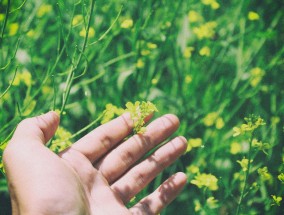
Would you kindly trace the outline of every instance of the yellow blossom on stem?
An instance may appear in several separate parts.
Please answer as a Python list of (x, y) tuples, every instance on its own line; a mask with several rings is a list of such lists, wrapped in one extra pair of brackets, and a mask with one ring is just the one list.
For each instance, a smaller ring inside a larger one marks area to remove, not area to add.
[(281, 196), (271, 195), (272, 199), (272, 203), (271, 204), (272, 206), (277, 205), (275, 206), (280, 206), (282, 199), (282, 197)]
[(199, 167), (195, 165), (191, 165), (186, 168), (186, 169), (188, 173), (193, 174), (199, 173)]
[(187, 84), (191, 83), (193, 78), (192, 77), (191, 75), (186, 75), (185, 78), (185, 83)]
[[(241, 161), (239, 160), (237, 161), (240, 165), (242, 169), (242, 171), (246, 172), (248, 169), (249, 160), (245, 158), (244, 157)], [(250, 163), (252, 163), (252, 160), (250, 160)]]
[(143, 61), (140, 57), (136, 63), (136, 67), (140, 69), (144, 67), (145, 65), (144, 61)]
[(186, 152), (188, 152), (192, 150), (192, 148), (196, 148), (201, 146), (202, 144), (202, 139), (200, 138), (191, 138), (193, 139), (189, 139), (187, 145), (188, 143)]
[(230, 147), (230, 153), (235, 155), (236, 154), (240, 153), (242, 151), (242, 147), (240, 143), (236, 142), (232, 142), (231, 146)]
[(192, 55), (193, 50), (194, 52), (194, 47), (187, 47), (184, 49), (183, 56), (186, 58), (190, 58)]
[(277, 177), (283, 184), (284, 182), (284, 173), (282, 173), (278, 175)]
[(151, 42), (147, 43), (147, 47), (150, 49), (156, 49), (158, 47), (157, 44), (153, 43), (149, 43)]
[(207, 46), (205, 46), (201, 48), (199, 52), (200, 55), (203, 56), (208, 56), (206, 57), (210, 56), (210, 48)]
[(130, 113), (131, 115), (131, 117), (134, 123), (134, 132), (137, 133), (143, 133), (147, 130), (146, 129), (144, 126), (145, 122), (144, 119), (151, 114), (155, 112), (158, 112), (158, 110), (154, 104), (149, 101), (145, 102), (146, 101), (139, 102), (141, 101), (136, 101), (135, 103), (129, 102), (126, 103), (126, 107), (125, 111)]
[(250, 71), (250, 84), (252, 87), (256, 87), (261, 81), (263, 77), (265, 74), (265, 73), (261, 68), (257, 67), (253, 68)]
[(119, 116), (125, 112), (126, 111), (122, 108), (118, 108), (118, 107), (114, 105), (109, 103), (110, 104), (107, 104), (103, 113), (103, 117), (101, 121), (101, 124), (103, 124), (107, 122), (108, 122), (114, 118), (114, 117)]
[(212, 9), (216, 9), (215, 10), (219, 8), (220, 6), (221, 5), (217, 2), (215, 1), (217, 0), (201, 0), (201, 1), (204, 5), (208, 5), (209, 6), (210, 5)]
[(38, 10), (36, 15), (38, 16), (36, 17), (42, 17), (46, 14), (52, 11), (52, 6), (48, 4), (44, 4), (40, 6)]
[(268, 172), (268, 168), (266, 167), (262, 167), (264, 168), (259, 168), (257, 171), (263, 181), (268, 181), (272, 182), (272, 175)]
[(193, 32), (197, 37), (197, 38), (201, 40), (201, 39), (208, 38), (213, 38), (213, 37), (215, 34), (215, 28), (217, 27), (217, 23), (213, 21), (200, 25), (201, 26), (197, 27), (193, 28)]
[[(94, 37), (95, 33), (95, 32), (94, 28), (90, 27), (89, 30), (88, 34), (88, 38)], [(82, 37), (86, 37), (87, 33), (87, 32), (85, 28), (83, 28), (79, 33), (80, 36)]]
[(75, 26), (80, 24), (83, 23), (84, 18), (80, 13), (79, 15), (75, 15), (72, 20), (72, 26)]
[(5, 18), (5, 14), (0, 13), (0, 22), (2, 22)]
[(259, 20), (260, 17), (259, 14), (253, 11), (249, 11), (248, 15), (248, 19), (252, 21)]
[(234, 137), (240, 135), (244, 134), (248, 132), (252, 132), (260, 126), (264, 125), (266, 124), (262, 118), (253, 114), (248, 117), (245, 118), (245, 121), (248, 123), (243, 124), (239, 127), (234, 127), (233, 130), (234, 131), (233, 135)]
[(190, 23), (193, 23), (198, 22), (202, 20), (202, 16), (197, 12), (192, 10), (190, 10), (188, 14), (188, 19)]
[(57, 153), (65, 149), (71, 145), (73, 143), (70, 140), (72, 136), (72, 134), (64, 128), (60, 126), (59, 126), (57, 130), (55, 135), (55, 139), (52, 143), (50, 147), (50, 149), (56, 153)]
[(223, 128), (225, 124), (223, 118), (222, 117), (218, 117), (215, 123), (216, 128), (218, 129), (222, 129)]
[(121, 28), (124, 28), (125, 29), (133, 27), (133, 20), (131, 19), (125, 19), (121, 24)]
[(209, 208), (212, 209), (219, 207), (218, 206), (218, 199), (217, 201), (214, 197), (211, 197), (207, 198), (206, 202)]
[(9, 26), (9, 34), (8, 32), (9, 36), (13, 36), (17, 34), (19, 28), (19, 24), (17, 23), (11, 23)]
[(210, 174), (203, 173), (195, 176), (195, 179), (191, 180), (191, 183), (199, 187), (200, 188), (207, 188), (212, 191), (214, 191), (218, 189), (218, 180), (214, 175)]

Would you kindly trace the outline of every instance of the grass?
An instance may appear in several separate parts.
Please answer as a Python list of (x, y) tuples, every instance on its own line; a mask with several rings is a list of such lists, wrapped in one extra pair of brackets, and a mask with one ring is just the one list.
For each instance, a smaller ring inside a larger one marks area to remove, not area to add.
[[(280, 1), (204, 1), (187, 0), (169, 1), (128, 1), (124, 0), (110, 1), (38, 1), (0, 0), (0, 7), (0, 157), (16, 126), (22, 119), (52, 110), (61, 111), (61, 133), (55, 139), (71, 138), (69, 144), (100, 124), (101, 115), (109, 103), (124, 108), (127, 102), (152, 101), (159, 110), (155, 117), (170, 112), (180, 116), (181, 126), (176, 135), (184, 135), (189, 141), (188, 152), (176, 163), (163, 173), (135, 199), (147, 194), (170, 174), (176, 171), (186, 171), (190, 180), (181, 195), (161, 214), (172, 214), (176, 211), (182, 214), (283, 214), (283, 203), (276, 197), (283, 197), (283, 149), (284, 77), (282, 73), (284, 64), (283, 29), (284, 20), (283, 7)], [(241, 125), (249, 114), (260, 115), (267, 124), (258, 128), (254, 135), (261, 143), (253, 145), (249, 135), (233, 136), (233, 128)], [(5, 177), (1, 176), (0, 191), (4, 195), (7, 191)], [(242, 165), (248, 157), (252, 158), (249, 169), (245, 172)], [(199, 186), (191, 183), (194, 179), (202, 184), (201, 176), (210, 181)], [(7, 199), (1, 199), (1, 210), (9, 210), (5, 207)], [(216, 185), (213, 190), (211, 184)]]

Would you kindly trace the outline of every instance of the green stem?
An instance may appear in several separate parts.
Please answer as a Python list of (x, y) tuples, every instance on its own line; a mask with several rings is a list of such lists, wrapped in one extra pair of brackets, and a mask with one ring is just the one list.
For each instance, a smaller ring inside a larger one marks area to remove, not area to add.
[(242, 203), (244, 199), (247, 186), (249, 175), (251, 164), (251, 156), (252, 142), (254, 138), (254, 131), (252, 131), (251, 136), (249, 143), (248, 161), (248, 165), (246, 173), (245, 178), (243, 189), (242, 189), (240, 198), (238, 204), (236, 212), (236, 215), (239, 215), (241, 208)]

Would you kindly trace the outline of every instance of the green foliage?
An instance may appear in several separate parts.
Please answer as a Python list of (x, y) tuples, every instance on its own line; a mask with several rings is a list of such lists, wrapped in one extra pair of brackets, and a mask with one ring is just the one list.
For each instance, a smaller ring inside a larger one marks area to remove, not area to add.
[[(284, 92), (283, 59), (284, 11), (282, 2), (269, 0), (257, 1), (234, 0), (230, 1), (216, 0), (139, 1), (119, 0), (114, 1), (90, 0), (67, 1), (59, 0), (22, 1), (0, 0), (0, 161), (4, 150), (17, 125), (22, 119), (40, 114), (49, 110), (57, 110), (61, 116), (61, 127), (53, 141), (53, 150), (57, 152), (99, 125), (120, 114), (125, 104), (130, 101), (151, 101), (159, 110), (156, 116), (171, 112), (179, 116), (181, 126), (177, 133), (188, 138), (188, 150), (182, 158), (163, 173), (134, 200), (137, 201), (150, 192), (171, 173), (178, 171), (186, 171), (189, 182), (180, 196), (162, 214), (221, 214), (281, 214), (282, 201), (284, 190), (283, 183), (284, 163), (283, 146)], [(156, 109), (144, 102), (137, 104), (127, 105), (129, 110), (133, 110), (136, 125), (135, 132), (143, 131), (144, 123), (143, 117)], [(5, 178), (1, 176), (1, 192), (7, 192)], [(252, 117), (243, 123), (243, 119), (251, 113), (264, 119)], [(4, 169), (0, 162), (0, 170)]]

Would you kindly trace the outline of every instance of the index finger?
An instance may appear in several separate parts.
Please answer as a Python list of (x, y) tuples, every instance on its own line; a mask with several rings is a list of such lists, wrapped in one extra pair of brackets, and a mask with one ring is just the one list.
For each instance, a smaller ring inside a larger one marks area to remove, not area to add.
[(70, 147), (78, 151), (84, 155), (93, 163), (99, 159), (122, 140), (132, 132), (133, 126), (133, 121), (129, 113), (124, 113), (124, 114), (107, 123), (100, 126), (80, 139), (74, 144)]

